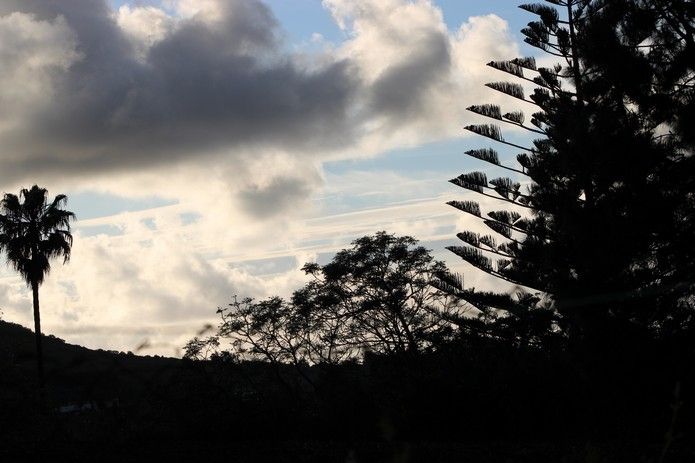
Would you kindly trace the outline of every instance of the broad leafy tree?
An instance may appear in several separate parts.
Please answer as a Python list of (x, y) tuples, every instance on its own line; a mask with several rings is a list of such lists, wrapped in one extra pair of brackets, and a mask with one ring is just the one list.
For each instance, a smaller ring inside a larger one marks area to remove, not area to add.
[(248, 299), (237, 300), (218, 311), (222, 316), (220, 339), (230, 340), (235, 354), (242, 357), (267, 360), (274, 363), (311, 364), (334, 364), (362, 357), (365, 352), (405, 354), (425, 351), (451, 337), (465, 318), (467, 303), (430, 284), (447, 272), (444, 263), (435, 260), (427, 249), (418, 245), (415, 239), (381, 232), (355, 240), (352, 247), (338, 252), (330, 263), (323, 265), (312, 263), (306, 264), (303, 269), (311, 278), (310, 282), (295, 292), (290, 300), (275, 297), (260, 301)]
[(33, 305), (39, 384), (42, 389), (44, 384), (39, 297), (39, 288), (51, 268), (51, 259), (62, 258), (64, 264), (69, 260), (73, 238), (70, 232), (70, 223), (75, 217), (73, 213), (64, 209), (67, 199), (65, 195), (58, 195), (49, 202), (47, 190), (34, 185), (31, 189), (22, 189), (19, 196), (6, 193), (0, 203), (0, 247), (6, 254), (8, 261), (32, 289)]

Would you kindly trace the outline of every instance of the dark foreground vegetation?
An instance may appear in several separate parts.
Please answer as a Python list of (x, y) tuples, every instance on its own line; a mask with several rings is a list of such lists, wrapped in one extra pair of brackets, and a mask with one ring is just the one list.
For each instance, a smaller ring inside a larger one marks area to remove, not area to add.
[[(228, 457), (283, 461), (693, 461), (693, 360), (675, 346), (639, 343), (607, 354), (601, 362), (588, 365), (581, 355), (559, 349), (539, 350), (510, 347), (508, 343), (473, 337), (448, 343), (435, 352), (365, 356), (364, 363), (349, 362), (336, 365), (295, 366), (257, 361), (238, 362), (221, 355), (208, 360), (181, 360), (84, 349), (51, 337), (44, 338), (49, 413), (41, 410), (36, 396), (33, 333), (17, 325), (1, 323), (2, 338), (2, 451), (7, 457), (60, 456), (82, 461), (97, 456), (110, 462), (161, 457), (217, 458)], [(59, 411), (73, 404), (80, 410)]]
[[(165, 458), (242, 458), (251, 461), (578, 461), (693, 461), (692, 357), (684, 357), (677, 346), (655, 345), (623, 346), (631, 351), (607, 355), (601, 363), (587, 369), (583, 359), (562, 350), (521, 350), (482, 337), (452, 342), (432, 353), (366, 356), (364, 362), (296, 367), (257, 361), (237, 362), (217, 356), (205, 361), (182, 360), (89, 350), (48, 336), (44, 341), (49, 414), (38, 408), (32, 332), (16, 325), (1, 323), (2, 345), (2, 450), (6, 457), (67, 457), (76, 460), (126, 461)], [(77, 405), (83, 409), (60, 412), (67, 405)]]

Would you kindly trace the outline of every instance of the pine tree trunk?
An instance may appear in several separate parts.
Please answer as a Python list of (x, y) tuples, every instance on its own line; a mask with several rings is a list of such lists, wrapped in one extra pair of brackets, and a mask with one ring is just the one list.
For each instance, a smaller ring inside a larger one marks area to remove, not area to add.
[(42, 349), (41, 324), (40, 320), (39, 299), (38, 282), (31, 282), (33, 297), (34, 320), (35, 326), (35, 335), (37, 355), (38, 377), (40, 393), (42, 402), (43, 402), (44, 388), (43, 354)]

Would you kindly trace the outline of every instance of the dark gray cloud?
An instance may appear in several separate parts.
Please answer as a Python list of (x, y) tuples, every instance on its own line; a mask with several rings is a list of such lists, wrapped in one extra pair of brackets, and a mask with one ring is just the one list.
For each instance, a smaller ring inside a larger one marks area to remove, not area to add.
[(61, 14), (76, 35), (80, 59), (64, 73), (56, 73), (53, 82), (55, 91), (48, 109), (0, 140), (0, 149), (23, 153), (11, 160), (5, 155), (2, 169), (4, 176), (20, 176), (44, 170), (70, 173), (140, 167), (168, 162), (183, 156), (193, 156), (231, 146), (255, 145), (284, 146), (292, 151), (332, 145), (346, 137), (345, 112), (358, 86), (347, 62), (335, 62), (317, 71), (302, 70), (287, 57), (277, 57), (277, 24), (265, 5), (254, 1), (228, 1), (224, 21), (211, 25), (193, 19), (187, 22), (151, 49), (145, 63), (136, 60), (130, 43), (115, 22), (105, 2), (93, 0), (50, 1), (42, 0), (2, 1), (0, 16), (17, 11), (34, 15), (38, 20), (51, 21)]
[[(431, 31), (418, 43), (418, 47), (410, 51), (410, 59), (400, 62), (386, 70), (371, 86), (370, 100), (373, 110), (391, 115), (396, 124), (401, 123), (403, 119), (416, 117), (426, 111), (428, 92), (433, 86), (444, 85), (449, 77), (448, 70), (451, 65), (451, 55), (449, 41), (447, 36), (438, 31)], [(405, 94), (406, 89), (411, 91)]]
[(262, 219), (271, 217), (291, 208), (296, 208), (308, 196), (311, 191), (311, 186), (307, 180), (302, 178), (296, 178), (276, 177), (267, 185), (261, 187), (256, 185), (247, 188), (241, 191), (239, 195), (239, 199), (246, 213), (253, 217)]
[[(401, 59), (372, 84), (362, 82), (358, 64), (350, 57), (331, 57), (322, 64), (308, 66), (293, 57), (281, 43), (282, 32), (268, 7), (258, 0), (227, 0), (220, 2), (221, 16), (218, 21), (204, 21), (196, 17), (181, 21), (140, 60), (132, 42), (116, 22), (113, 11), (105, 0), (3, 0), (0, 4), (0, 20), (15, 12), (30, 14), (36, 20), (56, 23), (62, 17), (74, 36), (78, 58), (64, 69), (49, 68), (51, 92), (43, 98), (41, 109), (15, 122), (13, 130), (0, 133), (0, 182), (30, 180), (38, 176), (91, 174), (153, 167), (186, 160), (205, 164), (210, 154), (241, 152), (238, 148), (278, 149), (301, 156), (345, 148), (359, 140), (362, 124), (376, 117), (386, 117), (393, 127), (415, 118), (428, 116), (422, 110), (428, 91), (443, 80), (450, 62), (447, 34), (435, 29), (405, 60)], [(254, 200), (276, 191), (266, 190), (245, 193), (251, 210), (259, 210)], [(244, 162), (236, 156), (229, 154), (229, 162)], [(296, 190), (306, 193), (307, 183)]]

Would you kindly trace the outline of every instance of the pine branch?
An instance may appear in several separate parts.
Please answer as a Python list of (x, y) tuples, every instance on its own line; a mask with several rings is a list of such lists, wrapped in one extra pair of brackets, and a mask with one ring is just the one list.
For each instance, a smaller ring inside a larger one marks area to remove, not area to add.
[(568, 22), (559, 19), (559, 15), (556, 9), (542, 4), (537, 3), (535, 4), (525, 4), (519, 5), (519, 8), (531, 13), (538, 15), (545, 25), (550, 28), (556, 28), (558, 23), (563, 24), (568, 24)]
[(459, 296), (460, 297), (473, 305), (478, 305), (497, 308), (518, 317), (527, 313), (531, 308), (522, 304), (517, 300), (506, 294), (495, 293), (491, 292), (483, 292), (471, 290), (462, 290)]
[[(492, 230), (504, 237), (508, 239), (512, 239), (512, 230), (514, 230), (514, 227), (504, 223), (493, 220), (487, 219), (483, 219), (483, 223), (487, 226)], [(515, 230), (523, 233), (525, 232), (519, 230)]]
[(471, 246), (479, 248), (480, 246), (480, 239), (479, 234), (469, 231), (459, 232), (456, 236), (460, 239)]
[(512, 97), (529, 103), (533, 103), (533, 102), (525, 98), (525, 93), (522, 86), (518, 84), (506, 82), (493, 82), (484, 84), (487, 87), (505, 94)]
[(466, 108), (469, 111), (483, 116), (502, 121), (502, 113), (500, 107), (501, 106), (489, 104), (482, 105), (473, 105)]
[(448, 271), (443, 271), (435, 274), (429, 284), (439, 290), (451, 295), (455, 296), (464, 290), (464, 280), (462, 275), (457, 273), (452, 273)]
[[(517, 231), (526, 235), (531, 234), (523, 225), (527, 225), (527, 221), (518, 213), (513, 211), (500, 210), (502, 211), (492, 211), (487, 213), (488, 219), (484, 219), (484, 223), (489, 227), (506, 238), (511, 239), (511, 230)], [(505, 228), (501, 228), (496, 225), (492, 228), (486, 221), (490, 221), (500, 225)]]
[(511, 212), (504, 210), (500, 211), (492, 211), (488, 213), (488, 216), (500, 222), (506, 223), (510, 225), (514, 225), (517, 222), (522, 218), (520, 214), (516, 212)]
[(512, 200), (516, 200), (518, 197), (523, 196), (519, 191), (521, 185), (517, 182), (515, 182), (510, 179), (506, 177), (501, 177), (490, 180), (489, 183), (495, 187), (493, 189), (501, 195), (508, 199), (511, 194)]
[(533, 71), (537, 71), (536, 61), (534, 57), (523, 57), (521, 58), (516, 58), (511, 60), (510, 62), (526, 69)]
[(498, 126), (491, 124), (480, 124), (478, 125), (470, 125), (463, 127), (467, 130), (482, 136), (501, 142), (505, 141)]
[(479, 237), (479, 239), (480, 243), (493, 249), (497, 249), (498, 248), (497, 244), (495, 240), (492, 236), (488, 235), (484, 235)]
[(502, 117), (511, 121), (519, 125), (523, 125), (525, 121), (525, 116), (523, 112), (519, 111), (515, 111), (513, 112), (509, 112), (503, 115)]
[[(554, 90), (552, 87), (542, 82), (537, 81), (538, 77), (532, 79), (525, 76), (521, 65), (515, 63), (513, 59), (510, 61), (492, 61), (486, 64), (493, 68), (512, 75), (516, 77), (531, 83), (548, 88), (550, 90)], [(535, 67), (535, 60), (533, 64)], [(535, 68), (534, 71), (538, 72)]]
[(542, 88), (536, 88), (530, 98), (535, 104), (544, 109), (544, 103), (550, 99), (551, 97), (550, 93), (546, 89)]
[(456, 185), (475, 192), (483, 194), (485, 189), (488, 185), (487, 177), (484, 173), (480, 172), (472, 172), (459, 175), (454, 179), (450, 180), (450, 182)]
[[(519, 111), (502, 115), (499, 105), (485, 104), (483, 105), (473, 105), (465, 109), (474, 113), (510, 124), (538, 134), (545, 135), (545, 132), (537, 130), (527, 126), (523, 125), (524, 114)], [(521, 119), (521, 123), (515, 121)]]
[[(560, 58), (567, 59), (567, 55), (561, 54), (560, 48), (550, 42), (546, 42), (526, 37), (524, 40), (524, 42), (536, 48), (538, 48), (551, 55)], [(557, 51), (550, 51), (549, 48), (556, 50)]]
[(491, 61), (487, 63), (487, 66), (491, 67), (500, 71), (505, 72), (519, 78), (524, 78), (524, 75), (522, 66), (512, 61)]
[(522, 154), (517, 155), (517, 162), (526, 170), (528, 170), (531, 166), (531, 159), (528, 154), (524, 153), (520, 153)]
[(524, 175), (528, 175), (524, 171), (507, 166), (500, 163), (498, 153), (494, 149), (488, 148), (483, 149), (479, 149), (466, 151), (464, 154), (468, 155), (475, 158), (489, 163), (507, 170)]
[(491, 259), (484, 256), (481, 251), (470, 247), (462, 246), (448, 246), (447, 249), (459, 256), (469, 263), (480, 269), (492, 274), (497, 273), (493, 267)]
[(465, 154), (470, 156), (501, 167), (498, 154), (494, 149), (488, 148), (483, 149), (478, 149), (466, 151)]
[[(453, 179), (449, 180), (450, 183), (490, 198), (507, 202), (513, 205), (535, 210), (535, 208), (529, 205), (525, 199), (523, 202), (511, 199), (505, 194), (499, 192), (501, 191), (505, 191), (506, 185), (503, 185), (491, 187), (484, 173), (478, 172), (471, 172), (469, 173), (463, 174)], [(485, 188), (495, 190), (499, 196), (496, 196), (485, 192)], [(517, 197), (524, 196), (519, 193), (515, 195)], [(514, 193), (511, 189), (508, 191)]]
[(524, 114), (520, 111), (516, 111), (514, 112), (507, 113), (502, 116), (504, 121), (513, 125), (524, 129), (528, 131), (542, 135), (546, 135), (546, 132), (542, 130), (538, 130), (527, 126), (523, 124), (525, 118)]
[(464, 127), (464, 129), (474, 133), (507, 145), (530, 152), (534, 152), (535, 151), (531, 148), (526, 147), (509, 142), (506, 141), (502, 136), (500, 128), (498, 126), (490, 124), (480, 124), (478, 125), (469, 125)]
[(485, 86), (501, 93), (529, 104), (532, 104), (538, 106), (535, 102), (529, 99), (525, 98), (525, 93), (522, 86), (518, 84), (507, 82), (493, 82), (489, 83), (486, 83)]
[(457, 233), (457, 237), (467, 244), (481, 251), (489, 252), (505, 258), (512, 258), (515, 256), (501, 252), (496, 245), (494, 238), (489, 235), (481, 236), (476, 233), (468, 231)]
[(513, 284), (524, 285), (521, 283), (513, 280), (501, 273), (495, 268), (493, 266), (492, 260), (484, 256), (480, 250), (474, 248), (463, 246), (449, 246), (445, 248), (460, 257), (465, 261), (477, 268), (489, 274), (490, 275), (506, 281)]
[(474, 216), (480, 218), (482, 218), (480, 207), (478, 203), (471, 201), (463, 201), (453, 200), (446, 203), (446, 204), (456, 208), (457, 209)]
[(502, 273), (505, 270), (511, 265), (511, 261), (507, 259), (498, 259), (496, 262), (498, 272)]
[[(487, 226), (505, 238), (520, 245), (523, 244), (515, 239), (511, 236), (510, 230), (514, 230), (524, 234), (528, 234), (525, 230), (511, 226), (502, 222), (498, 222), (493, 218), (487, 218), (482, 220)], [(445, 203), (463, 212), (482, 219), (481, 209), (477, 202), (452, 200)], [(510, 232), (502, 232), (490, 226), (491, 223), (504, 227)]]

